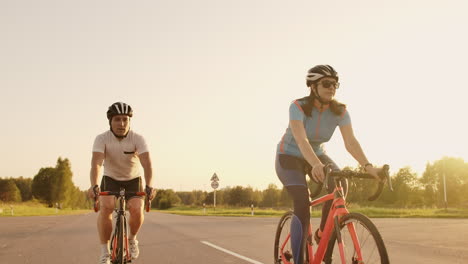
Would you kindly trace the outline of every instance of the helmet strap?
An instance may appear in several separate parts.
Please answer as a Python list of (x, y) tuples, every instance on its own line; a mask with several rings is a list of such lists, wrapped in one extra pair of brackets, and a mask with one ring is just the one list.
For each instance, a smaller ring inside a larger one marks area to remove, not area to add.
[(128, 131), (126, 134), (122, 136), (117, 135), (112, 129), (110, 126), (110, 131), (112, 132), (114, 136), (120, 139), (123, 139), (127, 137), (128, 133)]
[(315, 87), (311, 87), (311, 91), (314, 95), (315, 99), (316, 99), (321, 103), (321, 107), (322, 109), (324, 105), (327, 105), (331, 102), (326, 102), (323, 100), (322, 99), (319, 95), (317, 85), (313, 86)]

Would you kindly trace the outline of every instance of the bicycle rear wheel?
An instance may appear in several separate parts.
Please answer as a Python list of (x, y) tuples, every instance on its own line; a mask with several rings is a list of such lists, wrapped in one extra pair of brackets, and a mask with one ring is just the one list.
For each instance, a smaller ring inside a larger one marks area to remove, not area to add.
[[(274, 264), (287, 264), (294, 263), (294, 258), (293, 260), (291, 241), (290, 237), (291, 223), (293, 215), (293, 212), (289, 211), (282, 216), (278, 224), (275, 237), (274, 248)], [(304, 263), (308, 263), (308, 256), (306, 248), (306, 242), (304, 242), (301, 250), (301, 254), (303, 254)]]
[[(351, 213), (341, 218), (340, 223), (340, 232), (343, 248), (344, 246), (344, 256), (346, 263), (356, 264), (363, 263), (370, 264), (374, 263), (389, 264), (389, 259), (383, 240), (376, 227), (369, 218), (364, 215), (357, 213)], [(338, 241), (339, 240), (338, 235), (335, 230), (331, 236), (327, 251), (323, 261), (328, 264), (341, 263), (341, 256)], [(357, 239), (353, 239), (355, 233)]]

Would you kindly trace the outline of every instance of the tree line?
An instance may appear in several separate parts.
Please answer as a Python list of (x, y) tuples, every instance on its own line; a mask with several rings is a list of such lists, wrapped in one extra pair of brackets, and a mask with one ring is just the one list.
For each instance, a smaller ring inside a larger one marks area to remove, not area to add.
[(73, 184), (71, 166), (69, 159), (63, 159), (59, 157), (55, 167), (49, 167), (41, 168), (37, 174), (32, 178), (8, 178), (4, 179), (0, 178), (0, 200), (6, 202), (24, 202), (32, 200), (37, 200), (51, 207), (57, 206), (63, 208), (79, 209), (90, 208), (91, 203), (87, 198), (87, 191), (81, 191), (78, 187)]
[[(468, 208), (468, 164), (461, 158), (445, 157), (432, 163), (428, 163), (425, 170), (420, 177), (408, 167), (401, 168), (395, 173), (391, 175), (394, 191), (393, 193), (386, 187), (377, 201), (370, 202), (366, 199), (375, 190), (376, 182), (367, 180), (354, 180), (348, 184), (349, 188), (347, 202), (367, 206), (406, 208), (435, 207), (459, 207)], [(69, 159), (58, 158), (56, 166), (43, 168), (32, 178), (14, 178), (0, 179), (0, 200), (6, 202), (10, 201), (15, 202), (28, 201), (34, 199), (38, 200), (52, 207), (58, 204), (66, 208), (91, 208), (91, 202), (87, 197), (86, 191), (82, 191), (73, 184), (71, 166)], [(226, 187), (216, 191), (216, 206), (248, 207), (252, 205), (256, 207), (279, 208), (291, 207), (292, 203), (285, 188), (270, 184), (265, 191), (242, 186)], [(165, 209), (175, 206), (203, 206), (212, 207), (214, 203), (214, 191), (209, 192), (198, 190), (177, 192), (171, 189), (159, 189), (152, 204), (152, 208)], [(343, 169), (358, 170), (360, 169), (348, 167)]]
[[(376, 201), (368, 202), (368, 197), (374, 193), (377, 187), (377, 182), (363, 179), (353, 179), (348, 185), (347, 203), (369, 206), (401, 208), (420, 208), (424, 207), (433, 208), (453, 207), (468, 208), (468, 164), (460, 158), (445, 157), (432, 163), (428, 163), (424, 172), (420, 177), (408, 167), (401, 168), (391, 176), (393, 188), (393, 192), (386, 186), (381, 195)], [(216, 191), (216, 205), (223, 206), (233, 206), (248, 207), (252, 205), (256, 207), (283, 208), (292, 206), (292, 202), (285, 188), (271, 184), (264, 190), (257, 190), (250, 187), (237, 186), (233, 187), (226, 187)], [(214, 206), (214, 192), (199, 191), (183, 192), (176, 192), (170, 190), (159, 190), (151, 207), (163, 209), (178, 205), (195, 206)], [(359, 171), (360, 168), (347, 167), (343, 169)], [(445, 179), (445, 193), (444, 190), (444, 177)], [(326, 194), (323, 190), (321, 195)]]

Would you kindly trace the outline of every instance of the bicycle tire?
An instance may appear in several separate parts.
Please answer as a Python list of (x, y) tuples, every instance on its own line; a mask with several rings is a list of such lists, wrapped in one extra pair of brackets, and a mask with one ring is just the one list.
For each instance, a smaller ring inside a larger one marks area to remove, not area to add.
[[(283, 262), (282, 258), (280, 253), (282, 244), (286, 238), (286, 236), (290, 234), (290, 225), (293, 215), (293, 211), (288, 211), (281, 217), (276, 230), (274, 246), (274, 263), (279, 264), (294, 263), (293, 259), (291, 246), (289, 241), (285, 251), (285, 257), (288, 262)], [(304, 256), (304, 262), (308, 264), (308, 253), (306, 247), (307, 241), (304, 241), (303, 246), (302, 244), (301, 252)]]
[[(356, 258), (356, 250), (349, 232), (348, 225), (353, 224), (360, 243), (360, 249), (363, 257), (364, 263), (369, 264), (376, 263), (385, 264), (389, 264), (389, 257), (383, 240), (377, 228), (367, 216), (359, 213), (351, 213), (342, 217), (339, 224), (340, 232), (345, 250), (345, 259), (347, 263), (359, 263)], [(327, 264), (341, 263), (339, 248), (337, 244), (337, 235), (336, 228), (333, 232), (329, 242), (325, 256), (323, 261)]]
[(118, 225), (118, 242), (117, 240), (118, 248), (118, 264), (122, 264), (126, 263), (125, 258), (125, 250), (124, 245), (125, 247), (124, 238), (125, 240), (124, 228), (125, 220), (124, 215), (119, 215), (119, 219), (117, 224), (115, 225)]

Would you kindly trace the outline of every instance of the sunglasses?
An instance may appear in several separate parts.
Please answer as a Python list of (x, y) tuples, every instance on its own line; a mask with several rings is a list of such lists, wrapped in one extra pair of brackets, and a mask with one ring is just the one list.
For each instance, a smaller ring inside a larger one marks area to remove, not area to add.
[(335, 81), (331, 81), (325, 80), (321, 82), (322, 86), (325, 88), (329, 89), (333, 85), (335, 89), (338, 89), (340, 85), (340, 83)]

